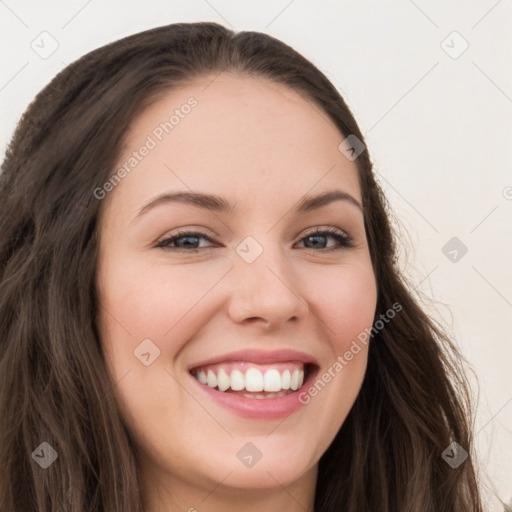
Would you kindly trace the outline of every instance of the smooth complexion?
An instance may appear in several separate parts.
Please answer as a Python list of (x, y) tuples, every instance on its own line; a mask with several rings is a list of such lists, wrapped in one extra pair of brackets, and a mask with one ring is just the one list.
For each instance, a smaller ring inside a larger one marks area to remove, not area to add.
[[(211, 394), (187, 370), (196, 363), (240, 350), (260, 351), (295, 350), (312, 357), (319, 363), (317, 377), (327, 370), (363, 329), (371, 327), (376, 307), (377, 290), (366, 238), (362, 209), (353, 201), (340, 199), (303, 213), (293, 211), (305, 197), (339, 190), (361, 203), (356, 165), (337, 150), (344, 137), (321, 110), (290, 88), (253, 77), (223, 74), (205, 77), (160, 96), (130, 127), (119, 163), (125, 162), (161, 122), (194, 95), (199, 104), (105, 197), (100, 222), (100, 249), (97, 278), (99, 294), (98, 325), (108, 367), (113, 377), (127, 426), (136, 440), (147, 511), (311, 511), (313, 507), (318, 461), (343, 423), (358, 394), (366, 369), (368, 349), (364, 349), (309, 403), (280, 418), (249, 418), (211, 399)], [(233, 211), (219, 211), (181, 202), (163, 202), (139, 212), (160, 194), (180, 191), (219, 195), (233, 205)], [(235, 249), (250, 235), (264, 251), (253, 263), (246, 262)], [(151, 339), (161, 354), (147, 367), (133, 353), (144, 339)], [(249, 468), (236, 455), (250, 441), (261, 454), (261, 459)], [(327, 227), (351, 238), (352, 247), (344, 247), (332, 235), (311, 236)], [(185, 237), (160, 247), (161, 242), (184, 229), (205, 234), (203, 238)]]

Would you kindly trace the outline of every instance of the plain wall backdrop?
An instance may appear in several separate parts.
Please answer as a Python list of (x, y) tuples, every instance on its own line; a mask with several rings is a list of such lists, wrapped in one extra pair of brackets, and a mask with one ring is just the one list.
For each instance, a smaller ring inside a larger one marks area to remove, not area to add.
[(21, 0), (0, 0), (0, 95), (2, 156), (19, 118), (37, 92), (66, 65), (91, 50), (132, 33), (175, 22), (215, 21), (235, 30), (254, 30), (268, 33), (284, 41), (313, 62), (329, 77), (350, 106), (363, 132), (380, 182), (396, 215), (402, 234), (402, 264), (429, 312), (441, 321), (455, 338), (477, 375), (480, 386), (475, 432), (485, 491), (491, 510), (504, 510), (495, 495), (508, 502), (512, 499), (512, 338), (509, 331), (512, 318), (512, 141), (512, 0), (449, 1), (401, 0), (341, 1), (273, 0), (255, 1), (215, 0), (143, 1), (51, 0), (44, 2)]

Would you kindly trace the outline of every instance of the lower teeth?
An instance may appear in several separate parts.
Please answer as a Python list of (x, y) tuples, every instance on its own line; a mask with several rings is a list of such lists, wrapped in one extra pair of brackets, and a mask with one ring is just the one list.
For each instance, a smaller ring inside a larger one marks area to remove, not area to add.
[(278, 397), (285, 396), (286, 393), (282, 392), (278, 392), (276, 393), (264, 393), (266, 394), (258, 393), (244, 393), (241, 395), (247, 398), (264, 399)]
[(256, 399), (267, 399), (285, 396), (294, 391), (292, 390), (283, 391), (277, 392), (266, 392), (262, 393), (258, 392), (248, 392), (234, 391), (230, 390), (227, 392), (235, 393), (239, 395), (247, 398)]

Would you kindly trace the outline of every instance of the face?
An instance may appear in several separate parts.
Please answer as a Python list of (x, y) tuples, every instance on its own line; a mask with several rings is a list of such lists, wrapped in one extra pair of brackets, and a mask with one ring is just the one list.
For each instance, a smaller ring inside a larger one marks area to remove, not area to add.
[[(99, 297), (98, 324), (107, 363), (113, 377), (125, 420), (135, 439), (147, 485), (192, 495), (199, 489), (212, 500), (243, 489), (248, 493), (295, 486), (297, 494), (314, 491), (317, 463), (340, 428), (359, 392), (367, 364), (367, 347), (363, 345), (349, 360), (344, 356), (360, 333), (372, 325), (376, 304), (376, 285), (366, 238), (356, 166), (337, 149), (344, 137), (321, 110), (292, 89), (257, 78), (223, 75), (204, 78), (163, 95), (132, 123), (119, 163), (121, 181), (106, 194), (100, 219), (100, 248), (97, 279)], [(308, 201), (325, 194), (324, 200)]]

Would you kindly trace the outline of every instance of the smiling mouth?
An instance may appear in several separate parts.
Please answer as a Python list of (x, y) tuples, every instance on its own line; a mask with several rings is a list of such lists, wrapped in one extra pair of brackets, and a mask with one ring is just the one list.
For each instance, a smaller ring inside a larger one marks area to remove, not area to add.
[(304, 382), (314, 369), (315, 365), (301, 362), (283, 362), (262, 365), (244, 361), (233, 361), (224, 363), (211, 365), (195, 368), (189, 372), (202, 384), (219, 392), (236, 394), (250, 399), (268, 399), (281, 397), (294, 393), (301, 388)]

